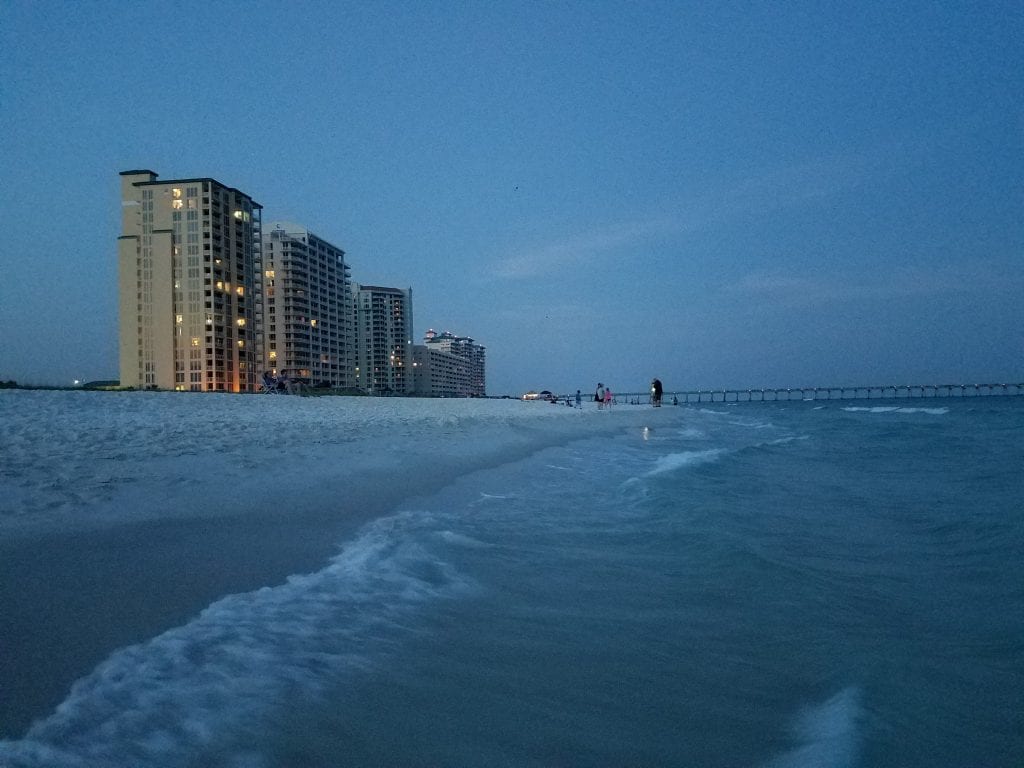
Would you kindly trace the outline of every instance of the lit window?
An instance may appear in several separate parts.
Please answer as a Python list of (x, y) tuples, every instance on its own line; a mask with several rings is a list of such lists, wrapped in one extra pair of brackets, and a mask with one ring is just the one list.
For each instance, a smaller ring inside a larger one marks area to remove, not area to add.
[(183, 208), (184, 201), (180, 200), (181, 199), (177, 199), (172, 201), (172, 208), (176, 210)]
[(199, 345), (199, 341), (200, 341), (198, 337), (192, 337), (191, 340), (191, 346), (196, 347), (200, 346)]
[(239, 348), (244, 348), (245, 344), (245, 341), (243, 340), (238, 340), (238, 342), (237, 343)]
[(239, 285), (236, 289), (236, 293), (240, 296), (244, 295), (244, 287)]
[(172, 196), (176, 199), (178, 199), (182, 197), (182, 192), (181, 188), (173, 188), (172, 191)]
[(270, 278), (274, 278), (275, 276), (275, 271), (273, 270), (266, 270), (265, 273), (265, 277)]
[(176, 324), (182, 324), (183, 320), (183, 315), (179, 314), (177, 314), (175, 320)]
[(312, 327), (316, 327), (317, 325), (317, 319), (311, 319), (310, 323)]
[(234, 217), (237, 219), (241, 220), (243, 217), (243, 213), (241, 210), (238, 210), (234, 211)]
[(215, 285), (216, 289), (219, 290), (224, 290), (224, 285), (223, 281), (217, 281)]
[(245, 326), (246, 322), (245, 318), (238, 318), (237, 323), (238, 326), (241, 327)]
[(276, 360), (277, 356), (277, 355), (276, 351), (270, 351), (269, 355), (269, 359), (274, 360)]

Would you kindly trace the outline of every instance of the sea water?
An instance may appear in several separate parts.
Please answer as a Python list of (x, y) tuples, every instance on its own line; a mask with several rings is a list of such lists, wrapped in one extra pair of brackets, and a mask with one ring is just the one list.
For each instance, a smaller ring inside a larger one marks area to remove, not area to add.
[[(117, 484), (177, 494), (177, 461), (210, 467), (204, 490), (218, 477), (273, 476), (276, 484), (326, 452), (334, 458), (355, 447), (361, 467), (429, 477), (431, 465), (443, 476), (337, 542), (336, 554), (311, 571), (214, 600), (196, 616), (134, 645), (111, 649), (104, 661), (69, 683), (62, 702), (0, 745), (0, 766), (632, 766), (1019, 766), (1024, 760), (1024, 404), (1020, 398), (750, 404), (576, 411), (538, 403), (329, 399), (96, 396), (70, 422), (92, 451), (51, 482), (7, 454), (0, 477), (19, 503), (3, 508), (11, 535), (31, 537), (33, 526), (89, 514), (104, 525), (129, 525)], [(26, 407), (65, 413), (68, 402), (57, 395), (7, 406), (6, 437), (33, 453), (28, 426), (12, 426)], [(104, 457), (118, 445), (92, 433), (112, 418), (143, 432), (147, 413), (158, 436), (135, 435), (116, 468)], [(213, 401), (226, 415), (202, 439), (216, 441), (221, 452), (211, 456), (188, 428), (193, 408), (208, 422)], [(222, 455), (250, 453), (255, 444), (285, 447), (284, 456), (258, 449), (240, 463)], [(346, 468), (350, 484), (373, 476)], [(168, 502), (147, 514), (171, 514)], [(241, 419), (248, 435), (231, 433)]]

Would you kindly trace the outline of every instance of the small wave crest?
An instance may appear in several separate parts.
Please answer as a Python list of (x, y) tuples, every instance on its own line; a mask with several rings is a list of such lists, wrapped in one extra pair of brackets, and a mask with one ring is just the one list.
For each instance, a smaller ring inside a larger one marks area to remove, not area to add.
[(792, 732), (800, 745), (768, 763), (765, 768), (852, 768), (856, 762), (860, 739), (859, 724), (862, 716), (859, 689), (850, 686), (823, 703), (804, 712), (798, 717)]
[(674, 471), (682, 468), (709, 463), (719, 460), (727, 451), (723, 449), (708, 449), (700, 451), (688, 451), (673, 453), (660, 457), (653, 468), (643, 476), (648, 477)]
[(447, 543), (455, 546), (472, 549), (481, 549), (488, 548), (492, 545), (475, 538), (449, 530), (444, 530), (437, 535)]
[(917, 413), (923, 413), (933, 415), (944, 415), (949, 413), (949, 407), (943, 407), (930, 408), (916, 407), (893, 406), (851, 406), (842, 408), (846, 412), (892, 413), (904, 413), (908, 414)]

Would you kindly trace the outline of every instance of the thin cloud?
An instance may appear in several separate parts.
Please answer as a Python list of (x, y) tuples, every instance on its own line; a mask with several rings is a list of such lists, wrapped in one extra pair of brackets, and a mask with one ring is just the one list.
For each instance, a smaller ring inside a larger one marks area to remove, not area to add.
[(488, 276), (502, 280), (521, 280), (544, 276), (556, 271), (581, 267), (597, 260), (604, 260), (625, 248), (635, 248), (655, 238), (670, 237), (724, 225), (741, 215), (762, 214), (784, 207), (801, 204), (827, 197), (863, 181), (872, 173), (872, 168), (884, 166), (860, 156), (821, 159), (770, 170), (726, 187), (707, 189), (689, 199), (677, 201), (668, 209), (639, 216), (634, 219), (598, 227), (538, 245), (526, 246), (491, 263)]
[(727, 288), (723, 292), (751, 300), (789, 306), (812, 306), (833, 303), (870, 300), (884, 300), (957, 294), (978, 294), (993, 295), (1024, 290), (1024, 279), (1006, 263), (993, 259), (977, 259), (954, 264), (904, 267), (878, 275), (872, 279), (841, 274), (822, 276), (796, 275), (777, 272), (751, 272)]
[(650, 220), (627, 222), (614, 226), (597, 229), (554, 241), (499, 260), (492, 270), (494, 276), (501, 279), (516, 280), (548, 275), (555, 271), (580, 267), (596, 258), (602, 258), (666, 229), (666, 223), (662, 220)]

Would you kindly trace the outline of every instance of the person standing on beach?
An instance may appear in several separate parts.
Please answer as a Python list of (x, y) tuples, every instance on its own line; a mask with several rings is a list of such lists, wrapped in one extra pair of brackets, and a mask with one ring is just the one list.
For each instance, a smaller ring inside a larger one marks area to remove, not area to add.
[(604, 408), (605, 390), (603, 384), (599, 382), (596, 390), (594, 399), (597, 404), (598, 409), (600, 410)]
[(613, 395), (610, 387), (606, 387), (604, 393), (604, 404), (606, 408), (610, 410), (612, 403)]
[(653, 407), (660, 407), (663, 393), (663, 388), (662, 384), (658, 378), (654, 378), (652, 381), (651, 393), (652, 392), (651, 400)]
[(582, 409), (581, 391), (578, 389), (575, 396), (575, 407), (578, 409)]

